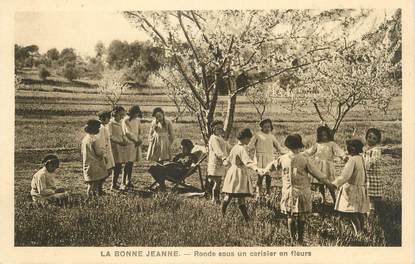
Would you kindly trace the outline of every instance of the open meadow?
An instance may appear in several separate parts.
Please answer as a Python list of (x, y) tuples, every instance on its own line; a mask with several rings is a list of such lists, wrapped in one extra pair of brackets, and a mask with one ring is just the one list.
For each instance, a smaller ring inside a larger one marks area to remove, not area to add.
[[(212, 205), (208, 199), (198, 196), (188, 197), (181, 188), (177, 192), (151, 193), (145, 189), (153, 182), (147, 171), (149, 164), (146, 160), (135, 165), (133, 175), (134, 191), (122, 193), (110, 193), (108, 179), (105, 186), (109, 195), (84, 203), (85, 186), (83, 182), (80, 149), (80, 142), (83, 136), (82, 128), (86, 120), (93, 117), (97, 111), (109, 108), (104, 99), (97, 94), (94, 87), (88, 85), (72, 87), (59, 80), (51, 84), (39, 82), (34, 84), (35, 77), (23, 76), (30, 81), (23, 90), (16, 90), (15, 147), (15, 246), (285, 246), (290, 245), (289, 233), (286, 226), (286, 220), (279, 210), (279, 204), (281, 184), (278, 171), (273, 173), (273, 194), (260, 202), (248, 199), (249, 210), (252, 220), (250, 224), (244, 224), (236, 205), (231, 204), (226, 217), (222, 218), (219, 207)], [(402, 128), (401, 123), (401, 97), (396, 97), (393, 101), (388, 114), (377, 112), (368, 117), (359, 107), (350, 112), (336, 135), (336, 141), (344, 148), (345, 132), (346, 127), (354, 128), (359, 136), (364, 136), (364, 131), (371, 126), (382, 129), (384, 149), (381, 171), (386, 179), (386, 193), (382, 208), (383, 218), (370, 217), (365, 236), (357, 238), (350, 234), (341, 238), (338, 233), (336, 216), (330, 208), (319, 205), (317, 201), (319, 197), (316, 191), (313, 209), (316, 213), (310, 216), (305, 239), (307, 246), (401, 246), (401, 180), (402, 176), (401, 149)], [(58, 180), (62, 186), (73, 194), (72, 203), (65, 207), (48, 206), (41, 208), (33, 203), (29, 194), (31, 177), (39, 169), (41, 160), (47, 152), (56, 152), (62, 161)], [(291, 113), (284, 104), (289, 105), (285, 100), (278, 104), (272, 105), (266, 115), (274, 121), (274, 134), (281, 143), (289, 133), (301, 133), (308, 145), (315, 141), (315, 130), (319, 124), (312, 107), (300, 113)], [(175, 107), (165, 95), (155, 89), (143, 87), (134, 91), (121, 99), (120, 105), (139, 104), (144, 114), (143, 124), (144, 131), (148, 131), (151, 109), (156, 106), (164, 107), (168, 118), (174, 118)], [(172, 152), (177, 153), (181, 138), (189, 138), (197, 144), (203, 144), (198, 127), (191, 116), (185, 115), (174, 124), (175, 139)], [(244, 97), (238, 97), (236, 121), (230, 141), (235, 144), (235, 131), (245, 125), (257, 131), (257, 115)], [(199, 187), (199, 180), (196, 173), (186, 182)], [(144, 151), (149, 142), (144, 137)], [(206, 164), (202, 165), (204, 176)], [(219, 109), (217, 117), (222, 117)], [(257, 176), (252, 174), (252, 181)]]

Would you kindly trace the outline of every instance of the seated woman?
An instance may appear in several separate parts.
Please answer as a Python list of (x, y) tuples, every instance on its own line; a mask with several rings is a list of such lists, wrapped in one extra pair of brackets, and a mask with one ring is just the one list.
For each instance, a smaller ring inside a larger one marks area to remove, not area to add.
[(181, 142), (181, 147), (182, 153), (177, 154), (171, 161), (167, 161), (161, 162), (156, 165), (150, 167), (148, 171), (159, 185), (160, 191), (165, 191), (166, 187), (165, 184), (165, 180), (166, 176), (172, 177), (178, 180), (188, 171), (193, 163), (197, 163), (198, 159), (197, 155), (191, 152), (194, 146), (191, 140), (187, 139), (183, 139)]
[(52, 154), (49, 154), (42, 160), (43, 166), (35, 175), (34, 173), (31, 183), (31, 194), (33, 201), (40, 202), (55, 202), (59, 203), (64, 201), (69, 195), (63, 188), (57, 188), (55, 184), (56, 171), (59, 167), (60, 162), (57, 156)]

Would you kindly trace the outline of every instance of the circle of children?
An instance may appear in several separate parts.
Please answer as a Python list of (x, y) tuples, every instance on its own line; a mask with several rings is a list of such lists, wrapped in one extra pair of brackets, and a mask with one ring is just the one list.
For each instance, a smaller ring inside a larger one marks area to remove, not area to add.
[[(282, 185), (280, 207), (282, 213), (286, 214), (291, 239), (302, 242), (307, 215), (312, 212), (312, 185), (316, 185), (321, 193), (325, 203), (325, 188), (328, 189), (334, 202), (334, 208), (339, 214), (340, 219), (350, 221), (357, 236), (362, 233), (366, 215), (372, 210), (376, 211), (377, 206), (383, 194), (383, 182), (378, 169), (381, 156), (381, 148), (378, 146), (381, 140), (381, 131), (373, 127), (367, 130), (365, 147), (361, 139), (353, 137), (346, 141), (347, 154), (333, 140), (331, 130), (326, 126), (318, 127), (316, 143), (310, 148), (305, 150), (300, 134), (287, 135), (283, 147), (272, 134), (273, 126), (271, 119), (264, 119), (259, 124), (260, 130), (253, 134), (249, 128), (241, 129), (237, 134), (238, 143), (232, 147), (223, 138), (224, 126), (222, 121), (216, 120), (211, 124), (212, 134), (208, 142), (207, 187), (211, 193), (213, 203), (220, 204), (223, 216), (232, 199), (236, 199), (244, 219), (249, 220), (245, 199), (255, 192), (248, 171), (253, 170), (257, 173), (256, 196), (260, 199), (263, 192), (262, 183), (265, 178), (266, 194), (270, 193), (271, 180), (270, 171), (281, 169)], [(82, 141), (83, 169), (84, 179), (87, 186), (87, 197), (104, 194), (103, 183), (112, 174), (111, 190), (122, 190), (133, 188), (132, 179), (133, 164), (141, 159), (143, 133), (141, 123), (142, 114), (138, 105), (133, 105), (127, 113), (123, 107), (117, 106), (111, 111), (99, 112), (99, 120), (89, 120), (84, 128), (86, 134)], [(166, 118), (162, 109), (158, 107), (153, 110), (153, 119), (150, 126), (147, 159), (155, 163), (150, 167), (149, 172), (158, 184), (158, 191), (165, 191), (165, 176), (180, 177), (197, 161), (191, 150), (195, 147), (190, 139), (181, 140), (181, 153), (171, 159), (170, 147), (174, 139), (172, 123)], [(34, 201), (60, 201), (69, 195), (64, 189), (56, 187), (54, 180), (60, 162), (56, 155), (47, 155), (43, 161), (44, 166), (33, 177), (31, 184), (31, 194)], [(338, 158), (345, 163), (340, 175), (335, 175), (334, 161)], [(249, 155), (249, 150), (256, 151), (252, 160)], [(122, 177), (120, 186), (117, 181), (122, 172)], [(220, 203), (220, 193), (225, 195)], [(280, 154), (276, 159), (275, 152)]]

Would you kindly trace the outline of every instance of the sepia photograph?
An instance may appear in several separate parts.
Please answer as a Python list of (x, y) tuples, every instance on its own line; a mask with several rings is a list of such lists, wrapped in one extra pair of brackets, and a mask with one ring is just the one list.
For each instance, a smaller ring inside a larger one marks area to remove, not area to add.
[[(14, 246), (19, 247), (290, 247), (294, 246), (309, 247), (400, 247), (402, 242), (402, 54), (401, 9), (361, 9), (160, 10), (103, 12), (54, 11), (16, 12), (14, 38), (15, 119), (14, 166)], [(176, 254), (162, 251), (153, 254)]]

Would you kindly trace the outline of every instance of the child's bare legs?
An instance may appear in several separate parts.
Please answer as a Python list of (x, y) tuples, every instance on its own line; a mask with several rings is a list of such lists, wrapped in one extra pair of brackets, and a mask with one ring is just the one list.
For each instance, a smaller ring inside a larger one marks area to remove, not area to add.
[(96, 186), (95, 182), (90, 182), (88, 183), (87, 184), (87, 191), (86, 189), (87, 196), (87, 200), (91, 199), (95, 194), (96, 190)]
[(124, 171), (122, 179), (122, 183), (127, 187), (133, 187), (133, 185), (131, 181), (132, 172), (133, 166), (133, 162), (127, 162), (124, 167)]
[(325, 195), (325, 186), (320, 184), (318, 186), (320, 192), (322, 196), (322, 202), (324, 203), (326, 202)]
[(247, 210), (247, 208), (245, 204), (245, 198), (241, 197), (239, 197), (238, 200), (239, 208), (243, 216), (245, 221), (248, 222), (249, 220), (249, 216)]
[(215, 177), (209, 177), (210, 184), (212, 192), (212, 203), (220, 203), (220, 193), (221, 177), (213, 176)]
[(226, 210), (228, 206), (232, 199), (232, 196), (230, 194), (226, 194), (222, 203), (222, 209), (221, 207), (222, 213), (223, 217), (224, 216), (226, 212)]
[(258, 175), (256, 187), (257, 196), (256, 197), (258, 200), (262, 195), (262, 184), (264, 176), (265, 175)]
[(306, 222), (305, 216), (301, 215), (297, 217), (297, 238), (300, 243), (303, 243), (304, 235), (305, 224)]
[(297, 228), (296, 223), (297, 225), (296, 217), (294, 216), (288, 215), (287, 220), (287, 224), (290, 235), (291, 243), (292, 243), (296, 240)]
[(120, 163), (115, 163), (114, 171), (112, 179), (112, 184), (111, 188), (114, 189), (118, 189), (118, 179), (122, 169), (122, 164)]
[(271, 175), (265, 175), (266, 187), (266, 194), (269, 195), (270, 195), (271, 183)]

